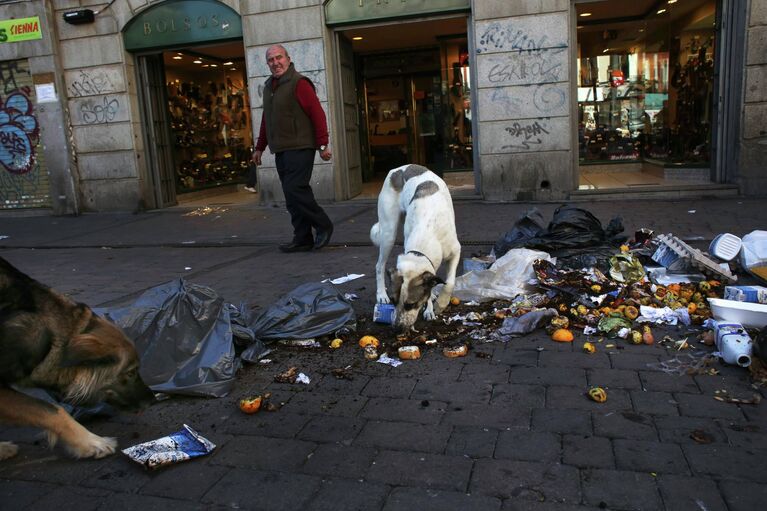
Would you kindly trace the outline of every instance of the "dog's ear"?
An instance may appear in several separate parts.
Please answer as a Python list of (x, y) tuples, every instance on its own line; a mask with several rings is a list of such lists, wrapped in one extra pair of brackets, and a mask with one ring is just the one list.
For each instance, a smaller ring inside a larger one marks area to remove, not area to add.
[(439, 284), (445, 284), (444, 280), (435, 274), (428, 272), (424, 272), (421, 276), (422, 281), (425, 287), (430, 290)]
[(73, 336), (70, 341), (64, 348), (61, 363), (62, 367), (70, 367), (83, 366), (90, 367), (113, 364), (119, 362), (116, 356), (111, 353), (106, 343), (96, 335), (86, 333)]
[(388, 269), (389, 279), (389, 286), (387, 292), (392, 303), (398, 303), (400, 298), (401, 290), (403, 283), (403, 278), (400, 273), (393, 268)]

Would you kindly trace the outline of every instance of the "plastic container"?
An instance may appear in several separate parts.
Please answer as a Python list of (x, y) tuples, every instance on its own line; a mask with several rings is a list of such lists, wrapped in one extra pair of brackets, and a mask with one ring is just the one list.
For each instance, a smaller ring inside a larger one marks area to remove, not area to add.
[(737, 256), (741, 249), (742, 245), (742, 240), (737, 236), (727, 233), (723, 233), (715, 237), (712, 241), (709, 247), (709, 253), (714, 256), (724, 261), (731, 261)]
[(395, 308), (394, 304), (381, 304), (377, 303), (374, 307), (373, 316), (373, 321), (377, 323), (389, 324), (393, 324)]
[(753, 328), (762, 328), (767, 326), (767, 305), (713, 298), (708, 298), (712, 314), (716, 320), (739, 323), (746, 327)]
[(742, 325), (738, 323), (731, 323), (715, 322), (715, 333), (716, 345), (720, 356), (726, 363), (743, 367), (748, 367), (751, 363), (751, 358), (753, 347), (753, 343), (750, 337)]

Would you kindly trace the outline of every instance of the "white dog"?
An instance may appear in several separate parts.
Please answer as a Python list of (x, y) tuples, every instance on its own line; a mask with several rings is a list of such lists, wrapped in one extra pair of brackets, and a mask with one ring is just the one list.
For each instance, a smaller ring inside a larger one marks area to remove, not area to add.
[[(452, 200), (448, 188), (442, 179), (425, 167), (410, 164), (389, 171), (378, 198), (378, 222), (371, 228), (370, 235), (372, 242), (379, 247), (379, 255), (376, 266), (377, 303), (391, 303), (385, 285), (385, 266), (395, 242), (401, 214), (405, 212), (404, 233), (404, 253), (397, 257), (396, 271), (390, 271), (391, 281), (391, 301), (396, 303), (394, 326), (403, 331), (411, 330), (421, 309), (425, 305), (423, 317), (432, 321), (448, 305), (455, 283), (456, 272), (461, 252), (461, 246), (457, 238)], [(444, 261), (448, 262), (445, 281), (437, 277), (437, 271)], [(438, 296), (432, 296), (432, 288), (441, 283), (445, 284)]]

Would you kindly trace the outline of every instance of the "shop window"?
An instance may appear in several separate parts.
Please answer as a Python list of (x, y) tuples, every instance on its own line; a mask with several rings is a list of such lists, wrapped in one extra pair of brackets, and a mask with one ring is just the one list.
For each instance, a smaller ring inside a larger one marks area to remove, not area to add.
[(244, 61), (239, 60), (204, 58), (189, 52), (167, 52), (164, 56), (166, 75), (168, 104), (176, 169), (177, 191), (181, 193), (245, 181), (252, 143), (250, 112), (245, 75)]
[(472, 170), (471, 82), (467, 38), (451, 36), (441, 43), (438, 47), (401, 53), (364, 56), (361, 60), (367, 111), (367, 131), (370, 148), (370, 165), (374, 171), (380, 174), (405, 163), (417, 163), (424, 165), (438, 173)]
[[(648, 12), (625, 13), (625, 3), (615, 1), (577, 4), (578, 22), (578, 39), (577, 80), (579, 159), (581, 164), (629, 161), (647, 161), (668, 165), (710, 166), (713, 105), (716, 4), (715, 0), (688, 0), (655, 7)], [(634, 9), (647, 9), (638, 4)]]

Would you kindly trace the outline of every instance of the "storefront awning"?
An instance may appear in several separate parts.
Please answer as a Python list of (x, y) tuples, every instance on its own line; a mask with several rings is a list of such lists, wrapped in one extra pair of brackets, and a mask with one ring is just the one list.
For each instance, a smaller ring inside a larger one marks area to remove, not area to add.
[(126, 51), (139, 51), (184, 46), (243, 38), (241, 19), (238, 13), (226, 5), (214, 0), (168, 0), (148, 8), (140, 13), (127, 24), (123, 31)]

